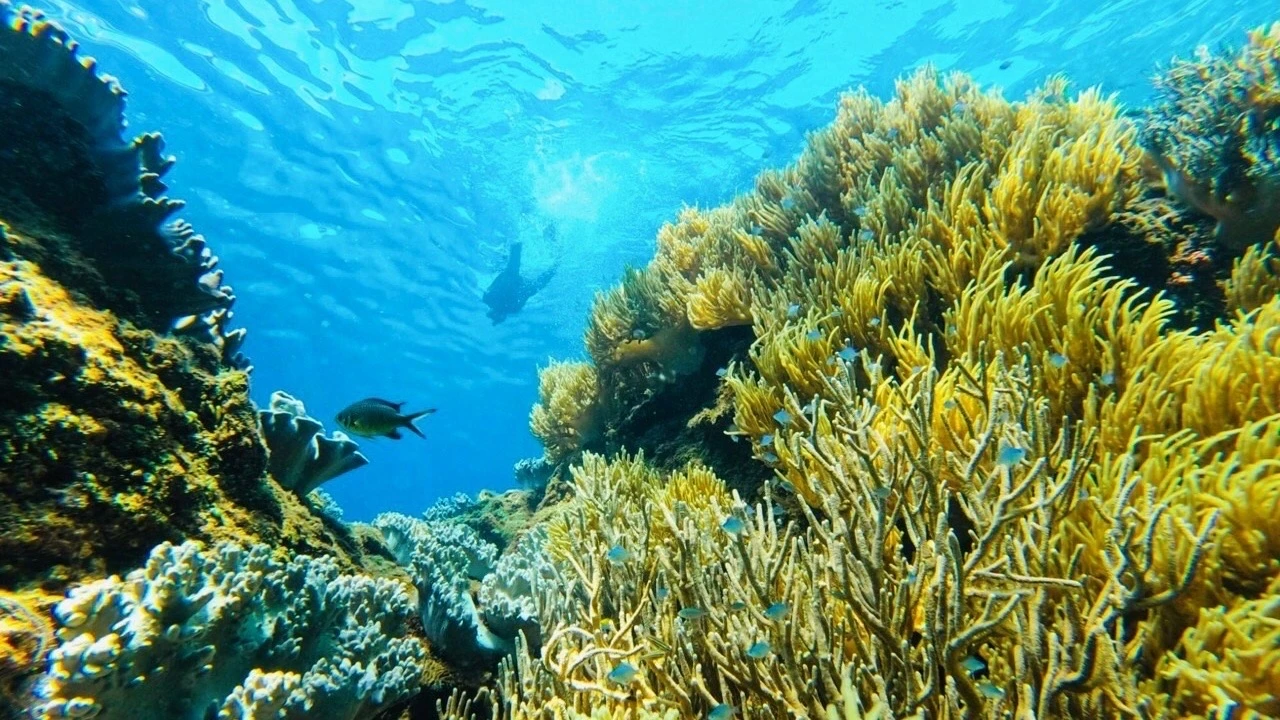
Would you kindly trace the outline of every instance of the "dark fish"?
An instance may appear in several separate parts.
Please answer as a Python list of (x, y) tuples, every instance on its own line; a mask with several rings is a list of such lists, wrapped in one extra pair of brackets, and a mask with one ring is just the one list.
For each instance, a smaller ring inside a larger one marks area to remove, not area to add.
[(410, 414), (401, 414), (401, 409), (405, 402), (395, 403), (376, 398), (368, 398), (352, 404), (339, 412), (336, 419), (340, 427), (352, 434), (367, 438), (384, 437), (400, 439), (399, 428), (405, 428), (421, 437), (425, 437), (421, 431), (413, 424), (416, 419), (435, 412), (434, 407)]
[[(528, 279), (521, 276), (520, 270), (522, 250), (522, 243), (517, 242), (512, 245), (505, 268), (491, 283), (483, 295), (483, 302), (490, 307), (487, 314), (495, 325), (521, 310), (530, 298), (539, 291), (551, 280), (556, 270), (555, 265), (534, 278)], [(544, 234), (549, 241), (555, 241), (555, 226), (548, 226)]]

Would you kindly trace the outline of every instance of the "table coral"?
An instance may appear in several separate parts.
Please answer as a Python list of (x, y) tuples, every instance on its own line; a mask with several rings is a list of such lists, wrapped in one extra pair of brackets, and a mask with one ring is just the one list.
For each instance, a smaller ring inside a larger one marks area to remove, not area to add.
[(325, 482), (368, 463), (367, 458), (357, 450), (359, 445), (340, 432), (325, 436), (322, 423), (307, 415), (303, 403), (282, 391), (272, 393), (268, 408), (259, 411), (258, 415), (269, 454), (268, 470), (281, 486), (305, 497)]
[(59, 644), (50, 655), (50, 666), (32, 711), (34, 717), (164, 718), (247, 717), (318, 718), (352, 720), (412, 694), (419, 684), (418, 666), (426, 655), (421, 642), (405, 633), (413, 609), (405, 590), (396, 582), (341, 574), (332, 559), (296, 556), (286, 563), (272, 561), (270, 547), (224, 544), (208, 551), (196, 543), (158, 545), (145, 566), (122, 579), (115, 576), (75, 588), (54, 608)]

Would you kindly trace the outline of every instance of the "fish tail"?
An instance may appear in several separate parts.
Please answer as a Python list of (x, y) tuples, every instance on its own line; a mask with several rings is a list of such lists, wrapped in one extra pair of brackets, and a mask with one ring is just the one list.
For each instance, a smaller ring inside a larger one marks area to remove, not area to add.
[(422, 417), (436, 412), (436, 408), (429, 408), (424, 410), (410, 414), (404, 417), (402, 425), (415, 434), (425, 439), (425, 436), (419, 428), (413, 422)]

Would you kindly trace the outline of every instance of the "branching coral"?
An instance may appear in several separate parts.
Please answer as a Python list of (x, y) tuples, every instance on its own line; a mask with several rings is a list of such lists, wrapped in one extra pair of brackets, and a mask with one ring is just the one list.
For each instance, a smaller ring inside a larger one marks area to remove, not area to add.
[(395, 582), (340, 574), (332, 560), (297, 556), (285, 565), (270, 559), (270, 548), (260, 545), (245, 549), (230, 543), (209, 551), (194, 543), (157, 546), (145, 567), (122, 578), (112, 577), (75, 588), (56, 608), (59, 645), (53, 652), (34, 717), (166, 718), (244, 717), (327, 718), (352, 720), (414, 692), (425, 652), (420, 641), (405, 634), (412, 607), (403, 588)]
[[(754, 189), (720, 209), (686, 209), (659, 233), (656, 257), (593, 308), (588, 344), (607, 394), (640, 317), (639, 339), (680, 332), (695, 352), (719, 329), (749, 323), (754, 342), (730, 358), (717, 400), (734, 406), (733, 434), (779, 481), (743, 503), (708, 473), (690, 501), (665, 494), (704, 470), (659, 473), (638, 458), (583, 455), (571, 498), (547, 523), (550, 551), (569, 582), (542, 603), (542, 648), (518, 648), (492, 693), (473, 699), (503, 717), (690, 717), (732, 709), (746, 717), (984, 717), (1167, 717), (1272, 711), (1265, 653), (1240, 630), (1248, 611), (1265, 611), (1277, 577), (1275, 521), (1280, 318), (1269, 207), (1276, 137), (1273, 97), (1278, 29), (1256, 32), (1240, 55), (1177, 65), (1143, 131), (1165, 169), (1165, 189), (1145, 176), (1137, 130), (1114, 101), (1092, 90), (1070, 97), (1057, 77), (1018, 103), (926, 69), (900, 82), (889, 103), (859, 91), (843, 98), (834, 125), (813, 135), (796, 165), (760, 174)], [(1183, 330), (1186, 295), (1156, 293), (1194, 263), (1215, 269), (1193, 222), (1163, 222), (1167, 190), (1184, 197), (1190, 179), (1213, 184), (1209, 195), (1221, 246), (1243, 253), (1219, 298), (1200, 330)], [(1238, 148), (1235, 173), (1197, 176), (1222, 156), (1207, 148)], [(604, 425), (616, 433), (629, 406), (616, 395)], [(1237, 125), (1201, 121), (1246, 103)], [(446, 712), (476, 707), (456, 696)]]
[[(1110, 519), (1103, 545), (1104, 569), (1095, 580), (1078, 576), (1078, 554), (1064, 528), (1079, 502), (1094, 440), (1078, 428), (1055, 431), (1045, 419), (1049, 403), (1030, 392), (1027, 364), (1007, 369), (999, 360), (982, 373), (964, 370), (962, 388), (978, 404), (971, 416), (974, 432), (959, 451), (939, 454), (932, 436), (937, 393), (931, 368), (893, 385), (899, 399), (890, 407), (876, 408), (847, 372), (830, 382), (833, 399), (817, 407), (812, 427), (784, 431), (775, 444), (782, 463), (797, 470), (784, 484), (811, 499), (801, 505), (804, 522), (782, 526), (771, 505), (743, 508), (714, 477), (697, 467), (663, 478), (632, 457), (610, 463), (591, 455), (575, 473), (575, 499), (550, 528), (552, 554), (570, 578), (542, 603), (545, 639), (539, 661), (517, 655), (500, 687), (502, 717), (540, 718), (545, 707), (559, 707), (565, 716), (700, 716), (718, 705), (733, 705), (744, 717), (819, 717), (851, 692), (900, 716), (1009, 711), (1040, 717), (1141, 712), (1135, 661), (1127, 646), (1126, 618), (1172, 602), (1197, 573), (1203, 556), (1197, 551), (1173, 568), (1178, 581), (1167, 588), (1149, 584), (1152, 550), (1166, 538), (1183, 537), (1200, 549), (1215, 526), (1212, 515), (1198, 529), (1161, 511), (1136, 512), (1132, 477), (1100, 501)], [(959, 480), (953, 493), (939, 475), (948, 467)], [(1017, 463), (1008, 462), (1006, 447), (1022, 451)]]
[(268, 408), (258, 413), (269, 456), (268, 468), (272, 476), (282, 486), (304, 498), (322, 484), (338, 476), (368, 464), (368, 459), (358, 451), (358, 444), (336, 430), (331, 437), (324, 435), (323, 424), (307, 415), (303, 403), (282, 391), (277, 391), (272, 394)]

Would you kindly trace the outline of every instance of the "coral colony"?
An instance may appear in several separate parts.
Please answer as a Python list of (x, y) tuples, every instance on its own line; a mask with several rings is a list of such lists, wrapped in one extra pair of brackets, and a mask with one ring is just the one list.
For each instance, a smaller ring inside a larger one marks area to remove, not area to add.
[(0, 703), (36, 718), (526, 718), (1217, 717), (1279, 714), (1280, 488), (1280, 24), (1250, 33), (1242, 48), (1173, 63), (1145, 115), (1123, 113), (1113, 98), (1054, 79), (1018, 101), (926, 68), (902, 79), (888, 101), (853, 91), (792, 166), (760, 173), (755, 188), (722, 207), (684, 210), (659, 232), (654, 259), (597, 299), (586, 326), (587, 361), (546, 366), (530, 425), (547, 452), (519, 466), (524, 490), (445, 500), (419, 518), (392, 513), (351, 525), (319, 486), (368, 462), (348, 437), (326, 432), (297, 399), (278, 392), (261, 411), (250, 402), (242, 330), (230, 328), (233, 295), (204, 239), (182, 220), (161, 179), (172, 163), (158, 134), (125, 136), (123, 91), (63, 31), (34, 12), (0, 0), (0, 127), (17, 155), (0, 169), (0, 448)]

